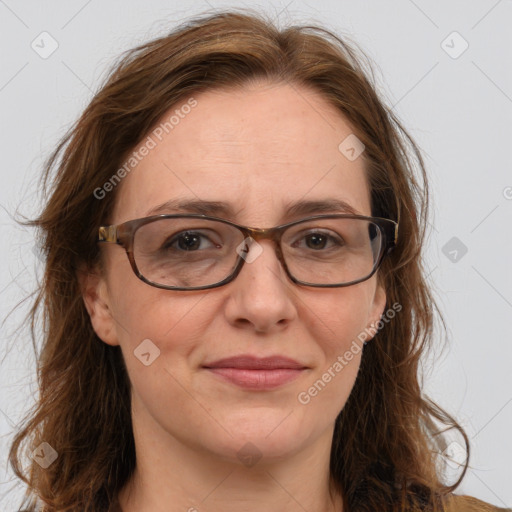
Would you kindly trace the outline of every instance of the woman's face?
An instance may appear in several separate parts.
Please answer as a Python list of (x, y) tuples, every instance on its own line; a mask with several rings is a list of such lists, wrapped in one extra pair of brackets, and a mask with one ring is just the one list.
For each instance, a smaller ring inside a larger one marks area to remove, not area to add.
[[(247, 451), (264, 461), (276, 460), (331, 440), (334, 422), (351, 392), (360, 365), (361, 353), (353, 343), (362, 331), (380, 318), (385, 306), (385, 293), (377, 284), (376, 276), (356, 285), (338, 288), (318, 288), (298, 286), (289, 280), (278, 260), (271, 241), (260, 241), (262, 252), (252, 262), (246, 262), (236, 280), (218, 288), (195, 291), (171, 291), (149, 286), (134, 275), (123, 247), (112, 244), (101, 247), (105, 263), (102, 276), (90, 280), (84, 297), (96, 332), (105, 343), (121, 346), (132, 387), (132, 412), (135, 431), (154, 434), (155, 438), (235, 462)], [(162, 118), (165, 122), (177, 108), (181, 115), (156, 138), (152, 147), (120, 184), (111, 223), (116, 224), (154, 214), (157, 208), (173, 199), (225, 202), (233, 212), (213, 214), (246, 226), (266, 228), (307, 217), (287, 214), (290, 203), (336, 199), (347, 202), (359, 214), (371, 216), (369, 194), (363, 166), (363, 157), (347, 158), (338, 146), (353, 132), (349, 124), (316, 93), (298, 86), (262, 83), (240, 90), (209, 91), (193, 95), (197, 103), (192, 109), (175, 107)], [(214, 371), (205, 367), (218, 360), (240, 356), (257, 358), (286, 357), (299, 363), (301, 370), (287, 370), (292, 379), (257, 388), (240, 381), (241, 370)], [(196, 213), (162, 207), (157, 213)], [(315, 211), (310, 214), (344, 213), (340, 210)], [(307, 391), (321, 379), (315, 391)], [(343, 356), (351, 351), (351, 360)]]

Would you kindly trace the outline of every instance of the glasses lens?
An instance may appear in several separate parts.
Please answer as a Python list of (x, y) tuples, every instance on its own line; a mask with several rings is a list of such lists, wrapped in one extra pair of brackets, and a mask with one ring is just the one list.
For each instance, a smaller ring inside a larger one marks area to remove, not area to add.
[(135, 263), (140, 272), (147, 280), (161, 285), (184, 288), (206, 286), (220, 282), (231, 274), (235, 267), (238, 255), (234, 249), (244, 240), (243, 235), (237, 228), (217, 221), (189, 218), (162, 218), (140, 227), (135, 234), (133, 247)]
[(283, 255), (290, 272), (297, 280), (312, 284), (343, 284), (365, 278), (371, 274), (378, 260), (383, 243), (382, 233), (378, 225), (365, 219), (336, 218), (326, 218), (308, 221), (290, 227), (285, 233), (282, 240)]
[[(244, 240), (244, 234), (233, 226), (217, 221), (185, 217), (181, 218), (162, 218), (142, 226), (135, 233), (133, 249), (136, 266), (145, 279), (156, 284), (172, 287), (189, 288), (213, 285), (227, 278), (235, 269), (239, 256), (237, 249)], [(383, 237), (379, 226), (366, 219), (325, 218), (307, 221), (291, 226), (284, 232), (281, 245), (284, 258), (291, 274), (299, 281), (312, 284), (343, 284), (364, 278), (371, 274), (381, 252)]]

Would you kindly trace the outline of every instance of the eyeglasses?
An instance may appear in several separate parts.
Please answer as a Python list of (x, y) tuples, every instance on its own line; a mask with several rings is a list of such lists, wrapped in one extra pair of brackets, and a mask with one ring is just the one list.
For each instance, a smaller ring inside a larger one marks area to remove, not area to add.
[(277, 256), (288, 276), (296, 284), (315, 287), (340, 287), (352, 285), (369, 279), (377, 270), (385, 257), (394, 247), (397, 241), (398, 224), (390, 219), (343, 214), (318, 215), (267, 229), (252, 228), (239, 225), (224, 219), (198, 214), (164, 214), (133, 220), (117, 225), (99, 227), (98, 242), (119, 244), (125, 249), (132, 268), (137, 277), (149, 285), (170, 290), (196, 290), (214, 288), (227, 284), (236, 278), (245, 262), (251, 263), (264, 248), (256, 242), (267, 238), (274, 242)]

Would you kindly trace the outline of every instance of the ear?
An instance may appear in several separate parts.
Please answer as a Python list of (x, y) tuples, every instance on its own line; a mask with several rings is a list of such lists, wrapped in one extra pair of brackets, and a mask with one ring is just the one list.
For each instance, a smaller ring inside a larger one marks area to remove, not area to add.
[(78, 277), (85, 306), (90, 318), (93, 329), (101, 340), (110, 345), (119, 345), (117, 338), (116, 327), (116, 323), (113, 316), (109, 298), (107, 282), (98, 269), (91, 269), (81, 268), (78, 273)]
[(383, 285), (378, 281), (375, 291), (370, 311), (369, 327), (373, 325), (373, 328), (368, 329), (366, 333), (370, 333), (365, 341), (371, 340), (375, 335), (377, 331), (375, 327), (381, 319), (386, 305), (386, 293)]

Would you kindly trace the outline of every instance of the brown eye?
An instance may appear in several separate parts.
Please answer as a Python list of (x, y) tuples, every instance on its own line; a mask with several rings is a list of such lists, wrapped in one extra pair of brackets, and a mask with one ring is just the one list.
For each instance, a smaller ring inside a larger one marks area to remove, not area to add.
[(221, 246), (212, 242), (208, 236), (200, 232), (184, 231), (186, 232), (181, 232), (169, 239), (162, 245), (162, 249), (167, 250), (171, 250), (175, 249), (178, 251), (194, 251), (208, 249), (214, 247), (220, 248)]
[(314, 250), (319, 250), (327, 248), (338, 247), (343, 245), (342, 241), (339, 237), (335, 237), (329, 234), (322, 232), (317, 231), (315, 232), (311, 232), (307, 234), (302, 236), (301, 241), (305, 241), (306, 248)]

